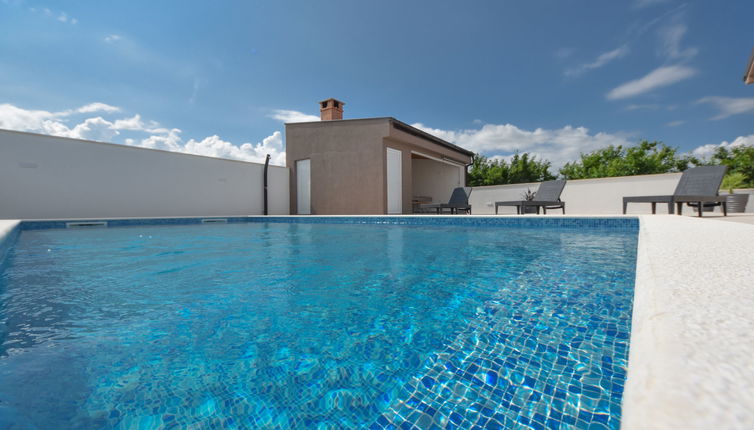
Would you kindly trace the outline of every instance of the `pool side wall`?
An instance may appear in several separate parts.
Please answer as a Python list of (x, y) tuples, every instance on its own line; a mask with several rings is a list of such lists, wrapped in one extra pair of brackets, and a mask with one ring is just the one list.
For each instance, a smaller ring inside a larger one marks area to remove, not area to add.
[(20, 231), (20, 220), (0, 220), (0, 268), (2, 265), (11, 247), (15, 242)]
[[(64, 229), (70, 223), (106, 222), (108, 227), (121, 227), (145, 225), (183, 225), (200, 224), (204, 222), (221, 221), (231, 223), (266, 223), (351, 224), (419, 225), (446, 225), (529, 228), (601, 229), (639, 231), (639, 218), (630, 216), (596, 217), (579, 217), (549, 216), (545, 217), (529, 216), (525, 217), (449, 216), (389, 216), (383, 215), (363, 216), (267, 216), (231, 217), (184, 217), (162, 218), (89, 218), (50, 220), (23, 220), (20, 225), (21, 230)], [(81, 228), (101, 228), (105, 226), (93, 226)]]

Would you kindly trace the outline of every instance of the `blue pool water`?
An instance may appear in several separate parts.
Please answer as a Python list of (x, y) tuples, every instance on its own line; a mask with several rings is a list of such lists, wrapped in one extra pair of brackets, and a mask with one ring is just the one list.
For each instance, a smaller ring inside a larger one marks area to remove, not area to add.
[(19, 428), (377, 428), (618, 428), (628, 350), (637, 236), (635, 230), (483, 227), (478, 226), (246, 223), (219, 225), (141, 226), (99, 229), (22, 231), (0, 270), (0, 428), (14, 424)]

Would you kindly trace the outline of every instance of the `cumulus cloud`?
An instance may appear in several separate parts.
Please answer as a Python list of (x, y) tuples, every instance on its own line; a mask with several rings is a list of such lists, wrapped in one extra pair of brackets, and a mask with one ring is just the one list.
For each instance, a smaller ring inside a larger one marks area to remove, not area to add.
[(607, 93), (606, 98), (610, 100), (629, 98), (688, 79), (696, 74), (696, 70), (690, 67), (681, 65), (659, 67), (641, 78), (627, 82), (613, 89)]
[(117, 34), (112, 34), (105, 36), (103, 40), (107, 43), (111, 43), (109, 44), (115, 43), (122, 39), (122, 36)]
[(168, 129), (160, 127), (158, 123), (154, 121), (144, 122), (139, 114), (135, 114), (133, 117), (120, 119), (116, 120), (113, 124), (113, 128), (117, 130), (121, 130), (142, 131), (152, 133), (169, 133)]
[(732, 142), (724, 141), (719, 144), (708, 144), (697, 147), (691, 152), (695, 156), (703, 159), (707, 159), (712, 156), (717, 149), (721, 147), (729, 149), (741, 146), (754, 146), (754, 134), (746, 136), (740, 136), (733, 140)]
[(9, 104), (0, 104), (0, 128), (40, 133), (58, 136), (98, 141), (111, 142), (123, 132), (132, 133), (143, 133), (141, 137), (129, 137), (122, 140), (127, 145), (221, 158), (226, 158), (252, 162), (264, 162), (266, 154), (271, 154), (271, 164), (285, 165), (285, 155), (282, 134), (279, 130), (257, 143), (246, 143), (236, 145), (215, 135), (200, 139), (183, 140), (180, 129), (162, 127), (156, 121), (146, 121), (138, 114), (128, 117), (109, 120), (99, 116), (77, 120), (73, 126), (68, 125), (75, 117), (96, 112), (107, 114), (120, 113), (120, 108), (102, 103), (92, 103), (78, 108), (55, 112), (40, 110), (28, 110)]
[(160, 149), (173, 152), (182, 152), (183, 147), (180, 129), (175, 128), (168, 130), (168, 133), (152, 135), (139, 141), (132, 139), (127, 139), (125, 144), (153, 149)]
[(7, 103), (0, 105), (0, 128), (49, 134), (66, 137), (103, 141), (111, 139), (119, 134), (115, 124), (100, 117), (88, 118), (73, 127), (69, 127), (65, 122), (69, 117), (78, 114), (85, 114), (101, 112), (110, 113), (118, 112), (120, 108), (102, 103), (93, 103), (77, 108), (54, 112), (42, 110), (27, 110)]
[(42, 110), (26, 110), (7, 103), (5, 104), (0, 104), (0, 128), (24, 131), (41, 131), (43, 127), (44, 122), (60, 116), (60, 113), (56, 113)]
[(184, 152), (221, 158), (228, 158), (246, 161), (257, 162), (264, 162), (265, 158), (268, 153), (271, 157), (270, 164), (285, 165), (285, 151), (284, 153), (282, 133), (276, 130), (273, 134), (263, 139), (262, 142), (254, 144), (250, 143), (245, 143), (239, 146), (234, 145), (230, 142), (224, 141), (215, 135), (206, 138), (200, 141), (190, 140), (186, 144), (184, 148)]
[(531, 153), (541, 159), (546, 159), (552, 162), (553, 170), (557, 170), (567, 162), (577, 159), (581, 154), (611, 145), (631, 145), (627, 135), (601, 133), (590, 134), (588, 129), (584, 127), (574, 127), (569, 125), (558, 129), (545, 129), (525, 130), (511, 124), (487, 124), (477, 129), (455, 130), (457, 131), (431, 128), (419, 123), (414, 126), (436, 136), (472, 151), (492, 157), (507, 157), (517, 151)]
[(303, 113), (298, 111), (292, 110), (283, 110), (279, 109), (274, 111), (269, 117), (274, 119), (285, 123), (304, 122), (309, 122), (320, 121), (320, 117), (316, 115), (311, 115)]
[(711, 104), (717, 108), (719, 112), (716, 116), (712, 117), (713, 120), (720, 120), (734, 115), (748, 113), (754, 113), (754, 98), (737, 98), (714, 96), (709, 96), (697, 100), (697, 103)]
[(120, 133), (113, 127), (113, 123), (102, 118), (103, 117), (86, 118), (83, 122), (76, 125), (71, 130), (61, 130), (58, 135), (75, 138), (106, 142), (111, 140)]
[(624, 45), (613, 50), (600, 54), (594, 61), (571, 68), (565, 71), (566, 76), (576, 77), (590, 70), (597, 69), (602, 67), (613, 61), (621, 58), (627, 55), (629, 51), (628, 45)]
[(200, 140), (191, 139), (185, 143), (180, 135), (181, 129), (171, 129), (166, 134), (158, 135), (153, 135), (139, 141), (132, 139), (126, 139), (126, 144), (153, 149), (158, 149), (176, 152), (220, 158), (232, 159), (251, 162), (263, 163), (267, 154), (271, 156), (270, 164), (285, 165), (285, 153), (281, 131), (276, 131), (257, 144), (247, 143), (237, 145), (224, 140), (217, 135), (213, 135)]

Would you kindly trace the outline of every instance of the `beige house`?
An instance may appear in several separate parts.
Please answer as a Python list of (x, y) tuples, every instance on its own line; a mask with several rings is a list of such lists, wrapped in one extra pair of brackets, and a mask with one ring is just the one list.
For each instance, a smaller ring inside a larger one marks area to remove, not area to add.
[(292, 214), (411, 214), (419, 204), (447, 202), (453, 189), (465, 185), (467, 165), (471, 163), (473, 153), (395, 119), (391, 117), (343, 120), (343, 103), (333, 98), (320, 102), (321, 122), (286, 123), (286, 164), (291, 171), (290, 202)]

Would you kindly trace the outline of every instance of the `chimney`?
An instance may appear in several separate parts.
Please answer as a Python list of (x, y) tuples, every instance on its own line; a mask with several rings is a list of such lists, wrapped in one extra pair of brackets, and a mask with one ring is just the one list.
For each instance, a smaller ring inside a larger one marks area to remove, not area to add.
[(346, 104), (342, 102), (333, 98), (331, 98), (319, 102), (320, 104), (320, 112), (322, 121), (336, 120), (343, 120), (343, 105)]

